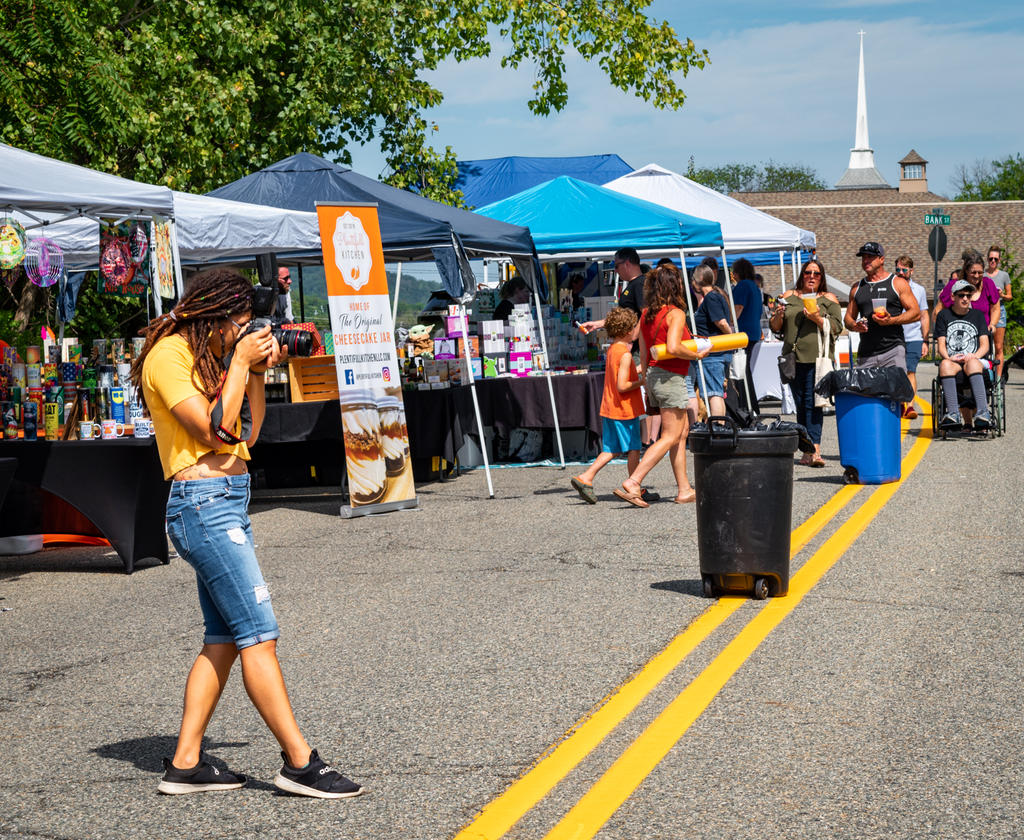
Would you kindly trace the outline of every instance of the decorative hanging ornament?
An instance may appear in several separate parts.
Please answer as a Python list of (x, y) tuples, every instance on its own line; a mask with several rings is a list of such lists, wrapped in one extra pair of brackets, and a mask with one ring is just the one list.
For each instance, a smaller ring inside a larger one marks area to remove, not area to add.
[(27, 237), (24, 227), (16, 220), (6, 216), (0, 224), (0, 268), (11, 269), (20, 265), (25, 256)]
[(60, 277), (64, 268), (62, 251), (59, 245), (51, 239), (44, 237), (38, 237), (29, 241), (25, 249), (24, 264), (23, 268), (30, 281), (36, 285), (44, 288), (53, 285)]
[(136, 224), (130, 237), (129, 242), (129, 246), (132, 260), (135, 266), (140, 266), (148, 254), (149, 246), (149, 237), (147, 232), (142, 224)]
[(122, 238), (114, 238), (108, 241), (101, 255), (99, 265), (101, 276), (106, 280), (123, 287), (129, 283), (135, 272), (135, 266), (127, 243)]

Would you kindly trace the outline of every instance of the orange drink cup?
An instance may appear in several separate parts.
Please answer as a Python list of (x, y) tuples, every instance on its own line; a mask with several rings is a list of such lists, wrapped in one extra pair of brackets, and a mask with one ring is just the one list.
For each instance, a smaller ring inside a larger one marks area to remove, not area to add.
[(819, 308), (816, 294), (810, 294), (806, 295), (802, 295), (803, 304), (806, 312), (811, 313), (817, 312)]

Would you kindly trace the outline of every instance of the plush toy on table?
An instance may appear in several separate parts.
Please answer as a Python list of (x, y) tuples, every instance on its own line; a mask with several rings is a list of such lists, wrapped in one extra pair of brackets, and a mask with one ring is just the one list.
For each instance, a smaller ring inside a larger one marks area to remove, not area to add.
[(417, 324), (409, 328), (408, 340), (412, 347), (412, 355), (433, 358), (433, 342), (431, 338), (432, 328), (427, 325)]

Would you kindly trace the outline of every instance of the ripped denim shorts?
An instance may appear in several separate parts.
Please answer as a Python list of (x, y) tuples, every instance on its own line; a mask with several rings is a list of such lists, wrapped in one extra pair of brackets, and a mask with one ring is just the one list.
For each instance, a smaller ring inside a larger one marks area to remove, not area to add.
[(167, 533), (178, 554), (189, 563), (196, 572), (200, 605), (205, 623), (204, 642), (208, 644), (234, 643), (238, 649), (279, 638), (279, 631), (268, 590), (255, 555), (251, 524), (247, 513), (250, 493), (250, 475), (243, 474), (196, 480), (172, 482), (166, 510)]

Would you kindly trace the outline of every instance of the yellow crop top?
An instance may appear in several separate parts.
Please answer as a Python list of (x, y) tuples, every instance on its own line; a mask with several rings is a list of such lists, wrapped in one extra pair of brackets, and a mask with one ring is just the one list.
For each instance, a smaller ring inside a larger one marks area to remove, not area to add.
[(175, 334), (159, 340), (150, 351), (143, 365), (142, 384), (145, 401), (151, 415), (159, 453), (165, 479), (169, 479), (179, 471), (196, 463), (204, 455), (211, 452), (231, 454), (248, 461), (250, 457), (246, 442), (233, 445), (224, 443), (215, 448), (196, 440), (179, 422), (171, 412), (172, 408), (186, 399), (204, 393), (192, 379), (193, 355), (185, 337)]

